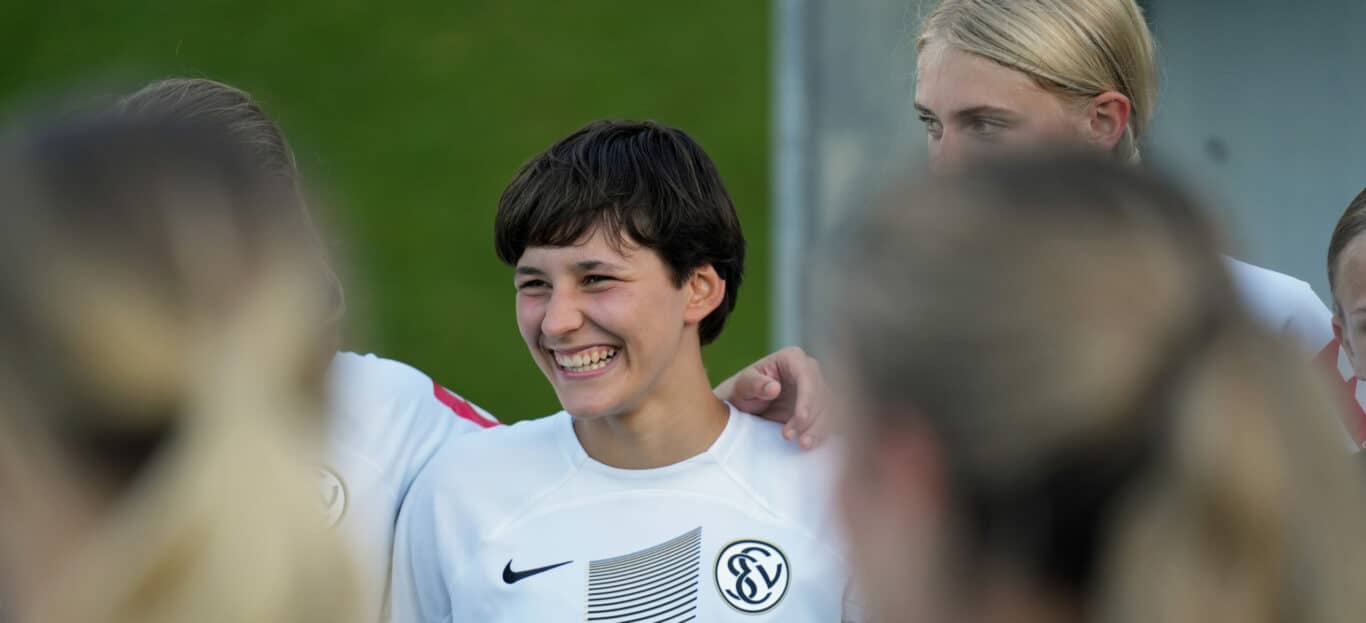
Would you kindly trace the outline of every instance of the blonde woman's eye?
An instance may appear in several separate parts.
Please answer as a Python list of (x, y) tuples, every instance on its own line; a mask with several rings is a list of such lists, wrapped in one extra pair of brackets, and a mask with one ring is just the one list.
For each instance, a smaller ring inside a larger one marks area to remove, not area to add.
[(925, 116), (920, 116), (919, 119), (924, 126), (928, 133), (936, 138), (942, 134), (942, 128), (937, 119)]
[(978, 135), (989, 136), (994, 134), (1005, 128), (1005, 124), (995, 120), (987, 119), (974, 119), (970, 124), (970, 130)]

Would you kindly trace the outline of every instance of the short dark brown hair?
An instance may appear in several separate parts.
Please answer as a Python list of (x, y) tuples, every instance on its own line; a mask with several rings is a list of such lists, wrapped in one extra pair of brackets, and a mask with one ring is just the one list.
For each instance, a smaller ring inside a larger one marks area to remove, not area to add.
[(1341, 254), (1349, 244), (1361, 235), (1366, 232), (1366, 189), (1363, 189), (1351, 202), (1337, 223), (1331, 237), (1327, 257), (1327, 267), (1329, 284), (1333, 302), (1334, 313), (1341, 316), (1342, 310), (1336, 294), (1336, 284), (1339, 260)]
[(713, 162), (696, 142), (683, 131), (654, 122), (600, 121), (591, 123), (553, 145), (524, 164), (500, 198), (495, 227), (495, 243), (499, 259), (514, 266), (529, 246), (563, 247), (573, 245), (597, 227), (615, 244), (633, 244), (656, 251), (671, 271), (676, 286), (680, 287), (695, 270), (710, 264), (726, 283), (724, 301), (699, 324), (700, 342), (705, 345), (719, 336), (730, 312), (734, 309), (743, 275), (745, 242), (736, 211)]

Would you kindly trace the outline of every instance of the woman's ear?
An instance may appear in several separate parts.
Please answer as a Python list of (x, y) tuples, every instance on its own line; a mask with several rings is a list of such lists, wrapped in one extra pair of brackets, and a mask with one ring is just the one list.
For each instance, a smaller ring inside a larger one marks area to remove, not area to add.
[(726, 282), (719, 275), (712, 265), (708, 264), (693, 271), (684, 285), (688, 295), (684, 318), (687, 323), (699, 323), (720, 306), (724, 299), (726, 292)]
[(1092, 98), (1088, 104), (1086, 112), (1086, 132), (1089, 141), (1108, 151), (1113, 150), (1123, 138), (1132, 115), (1132, 104), (1129, 98), (1117, 91), (1107, 91)]
[(1352, 344), (1346, 339), (1344, 322), (1341, 317), (1335, 313), (1332, 319), (1332, 326), (1335, 338), (1341, 347), (1347, 354), (1349, 358), (1355, 361), (1355, 357)]

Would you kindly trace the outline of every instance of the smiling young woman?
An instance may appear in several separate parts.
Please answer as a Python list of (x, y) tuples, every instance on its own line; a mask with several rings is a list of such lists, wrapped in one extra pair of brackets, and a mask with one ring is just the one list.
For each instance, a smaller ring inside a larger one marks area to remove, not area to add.
[[(736, 612), (801, 623), (844, 620), (845, 571), (830, 513), (833, 447), (806, 451), (782, 442), (775, 423), (756, 418), (711, 394), (701, 349), (719, 336), (740, 292), (746, 244), (735, 208), (714, 164), (697, 143), (683, 131), (652, 122), (596, 122), (566, 136), (524, 165), (500, 199), (494, 241), (500, 259), (513, 268), (518, 326), (528, 353), (553, 387), (565, 411), (450, 444), (435, 457), (412, 487), (400, 518), (394, 555), (393, 616), (397, 621), (638, 621), (733, 620)], [(469, 465), (480, 466), (480, 478), (468, 478)]]

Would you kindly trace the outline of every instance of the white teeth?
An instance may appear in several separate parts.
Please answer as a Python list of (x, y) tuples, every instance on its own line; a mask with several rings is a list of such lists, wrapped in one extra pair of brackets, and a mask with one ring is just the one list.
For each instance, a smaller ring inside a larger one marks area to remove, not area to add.
[(615, 348), (596, 348), (586, 352), (582, 352), (569, 356), (554, 353), (553, 357), (559, 366), (571, 372), (587, 372), (597, 370), (606, 366), (617, 353)]

